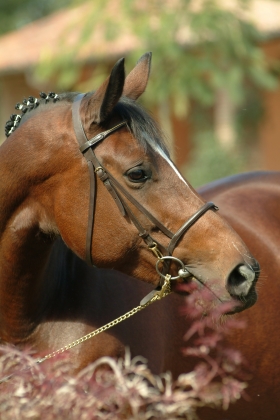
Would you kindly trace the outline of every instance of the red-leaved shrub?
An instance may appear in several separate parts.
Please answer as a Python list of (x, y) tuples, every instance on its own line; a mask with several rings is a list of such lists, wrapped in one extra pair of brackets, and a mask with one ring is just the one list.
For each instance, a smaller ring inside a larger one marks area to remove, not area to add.
[[(200, 291), (190, 286), (183, 286), (187, 292), (192, 288), (191, 293), (186, 299), (186, 304), (182, 311), (188, 320), (189, 329), (186, 334), (186, 347), (182, 350), (187, 357), (197, 357), (198, 361), (192, 372), (182, 374), (174, 381), (169, 372), (158, 376), (153, 375), (148, 368), (146, 362), (140, 357), (131, 360), (128, 350), (124, 360), (117, 360), (107, 357), (99, 359), (74, 376), (70, 374), (71, 366), (68, 356), (62, 355), (39, 364), (27, 353), (10, 346), (0, 346), (0, 378), (7, 378), (0, 385), (0, 416), (1, 420), (33, 419), (54, 420), (133, 419), (141, 420), (154, 419), (197, 419), (197, 407), (205, 406), (226, 407), (240, 397), (246, 385), (242, 380), (242, 357), (238, 352), (224, 347), (222, 341), (224, 334), (230, 329), (238, 326), (233, 317), (221, 322), (224, 313), (229, 311), (230, 307), (226, 304), (214, 307), (212, 295), (205, 288)], [(207, 307), (208, 316), (204, 316)]]

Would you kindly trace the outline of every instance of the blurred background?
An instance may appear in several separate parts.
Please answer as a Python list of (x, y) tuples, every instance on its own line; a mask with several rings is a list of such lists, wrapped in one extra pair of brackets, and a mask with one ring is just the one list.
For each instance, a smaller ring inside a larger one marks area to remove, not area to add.
[(106, 78), (116, 60), (125, 55), (127, 72), (131, 69), (140, 56), (147, 51), (153, 51), (151, 79), (147, 90), (141, 101), (152, 113), (166, 134), (173, 158), (181, 171), (195, 187), (218, 178), (240, 172), (259, 169), (280, 170), (280, 1), (274, 0), (95, 0), (88, 1), (58, 0), (0, 0), (0, 120), (1, 128), (0, 141), (4, 141), (4, 126), (17, 102), (31, 95), (38, 97), (40, 91), (92, 91)]

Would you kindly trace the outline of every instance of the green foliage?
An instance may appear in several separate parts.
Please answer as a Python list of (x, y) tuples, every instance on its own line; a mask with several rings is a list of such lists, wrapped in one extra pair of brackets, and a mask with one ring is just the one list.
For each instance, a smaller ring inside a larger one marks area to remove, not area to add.
[(211, 130), (198, 132), (193, 140), (194, 146), (192, 154), (190, 159), (190, 163), (183, 169), (183, 174), (194, 187), (198, 187), (217, 179), (245, 171), (248, 156), (247, 155), (249, 148), (246, 152), (240, 144), (236, 144), (233, 150), (226, 150), (220, 146)]
[[(260, 88), (270, 89), (275, 87), (275, 79), (269, 71), (261, 49), (256, 45), (261, 38), (254, 26), (240, 17), (243, 11), (250, 6), (251, 0), (236, 0), (235, 3), (238, 13), (221, 6), (221, 2), (213, 0), (203, 0), (199, 3), (189, 0), (178, 0), (171, 2), (167, 0), (124, 0), (119, 2), (117, 10), (111, 7), (112, 0), (97, 0), (92, 3), (91, 10), (83, 24), (79, 43), (72, 49), (76, 53), (99, 27), (108, 40), (114, 39), (124, 32), (139, 39), (139, 45), (128, 56), (128, 67), (132, 67), (143, 51), (155, 51), (151, 84), (144, 100), (153, 106), (163, 101), (171, 99), (177, 114), (181, 117), (188, 113), (188, 100), (193, 99), (204, 106), (211, 106), (215, 101), (216, 92), (226, 87), (233, 102), (240, 105), (244, 99), (244, 83), (250, 82)], [(66, 53), (54, 60), (50, 56), (48, 68), (43, 64), (47, 78), (53, 71), (58, 76), (57, 83), (64, 88), (69, 78), (65, 76), (71, 66), (71, 83), (77, 82), (79, 75), (79, 63), (75, 62), (76, 79), (73, 70), (73, 54)], [(90, 80), (91, 86), (95, 82)]]
[[(67, 35), (62, 41), (60, 53), (55, 56), (45, 57), (37, 72), (43, 78), (49, 78), (54, 75), (59, 88), (63, 89), (78, 83), (82, 63), (77, 60), (78, 53), (89, 40), (93, 32), (100, 31), (107, 40), (117, 39), (121, 33), (136, 37), (140, 42), (127, 57), (128, 67), (132, 67), (143, 51), (154, 51), (152, 79), (144, 99), (149, 105), (154, 106), (168, 100), (172, 101), (177, 117), (187, 116), (189, 100), (194, 100), (204, 106), (214, 105), (217, 90), (226, 89), (234, 104), (240, 104), (245, 100), (244, 85), (249, 82), (257, 88), (272, 89), (276, 86), (276, 78), (270, 72), (262, 51), (258, 46), (260, 35), (252, 24), (241, 18), (242, 14), (251, 4), (251, 0), (235, 0), (235, 11), (221, 6), (222, 2), (213, 0), (203, 0), (196, 2), (189, 0), (178, 0), (171, 2), (167, 0), (122, 0), (116, 9), (113, 0), (94, 0), (80, 30), (80, 40), (70, 51), (66, 46)], [(100, 70), (99, 68), (87, 85), (89, 90), (96, 84), (96, 77), (100, 80)], [(84, 1), (75, 1), (75, 5), (85, 3)]]
[[(193, 142), (194, 152), (187, 174), (196, 185), (245, 169), (246, 146), (261, 116), (261, 96), (259, 92), (264, 89), (274, 89), (277, 85), (279, 64), (273, 63), (274, 72), (270, 70), (269, 65), (260, 47), (261, 36), (253, 25), (244, 18), (244, 12), (252, 5), (252, 0), (236, 0), (232, 2), (235, 8), (226, 8), (222, 1), (214, 0), (140, 0), (123, 0), (116, 3), (111, 0), (94, 0), (81, 28), (80, 40), (70, 51), (65, 42), (61, 42), (61, 53), (55, 57), (49, 55), (41, 64), (37, 73), (48, 79), (55, 76), (55, 81), (60, 89), (76, 88), (84, 91), (91, 90), (107, 77), (108, 69), (103, 63), (108, 60), (92, 51), (98, 65), (91, 79), (78, 85), (83, 63), (76, 58), (92, 36), (93, 32), (103, 34), (107, 40), (117, 39), (121, 33), (139, 40), (138, 45), (126, 56), (127, 68), (132, 68), (139, 57), (146, 51), (153, 51), (153, 67), (150, 84), (142, 100), (151, 108), (169, 102), (178, 118), (189, 117), (190, 103), (195, 103), (201, 108), (210, 110), (215, 104), (218, 92), (225, 91), (237, 110), (235, 125), (236, 132), (243, 140), (243, 144), (237, 144), (234, 153), (223, 150), (219, 142), (213, 137), (213, 121), (208, 125), (207, 132), (197, 130), (197, 135)], [(248, 96), (253, 99), (248, 105)], [(77, 0), (73, 4), (85, 3)], [(194, 127), (200, 128), (200, 121)]]
[(56, 10), (69, 4), (72, 0), (24, 0), (26, 1), (18, 0), (0, 0), (0, 35), (9, 31), (15, 30), (26, 24), (42, 17)]

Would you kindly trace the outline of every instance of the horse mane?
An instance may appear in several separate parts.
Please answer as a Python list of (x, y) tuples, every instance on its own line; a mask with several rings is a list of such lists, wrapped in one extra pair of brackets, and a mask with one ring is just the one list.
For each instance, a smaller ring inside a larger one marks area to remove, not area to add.
[(127, 121), (127, 124), (130, 130), (133, 135), (137, 140), (142, 147), (146, 148), (148, 145), (156, 148), (159, 147), (168, 155), (169, 155), (168, 149), (165, 142), (165, 138), (163, 134), (158, 125), (152, 117), (143, 107), (133, 100), (124, 96), (120, 100), (115, 107), (116, 112), (119, 114), (122, 119)]
[[(71, 250), (70, 251), (58, 235), (51, 253), (48, 267), (45, 275), (52, 280), (44, 284), (42, 307), (39, 315), (53, 312), (54, 308), (62, 308), (68, 296), (69, 290), (75, 286), (76, 277), (75, 275), (78, 269), (80, 276), (85, 267), (83, 261), (78, 258)], [(150, 147), (156, 150), (161, 149), (168, 157), (168, 151), (163, 139), (163, 136), (157, 124), (149, 113), (140, 105), (130, 98), (122, 96), (112, 112), (122, 120), (126, 120), (128, 128), (140, 146), (146, 149)], [(18, 103), (15, 107), (21, 114), (12, 114), (6, 124), (5, 131), (7, 137), (14, 133), (19, 126), (38, 113), (42, 112), (49, 107), (61, 106), (64, 103), (72, 104), (78, 92), (67, 92), (58, 94), (51, 92), (48, 94), (41, 92), (40, 99), (30, 96), (21, 103)], [(59, 265), (53, 266), (52, 260), (60, 261)], [(105, 130), (106, 120), (103, 127), (102, 123), (101, 128)], [(67, 265), (63, 264), (67, 259)]]
[[(123, 95), (113, 110), (119, 115), (121, 119), (126, 120), (128, 128), (139, 143), (139, 145), (145, 149), (149, 146), (162, 149), (168, 157), (169, 154), (163, 134), (158, 125), (149, 113), (140, 105), (133, 100), (124, 96)], [(40, 92), (40, 99), (30, 96), (22, 101), (22, 103), (17, 103), (15, 107), (16, 110), (20, 110), (22, 114), (12, 114), (5, 125), (5, 134), (7, 138), (15, 131), (20, 124), (32, 116), (32, 112), (40, 106), (45, 105), (63, 101), (72, 102), (74, 98), (78, 93), (74, 92), (70, 92), (59, 94), (52, 92), (48, 93)]]

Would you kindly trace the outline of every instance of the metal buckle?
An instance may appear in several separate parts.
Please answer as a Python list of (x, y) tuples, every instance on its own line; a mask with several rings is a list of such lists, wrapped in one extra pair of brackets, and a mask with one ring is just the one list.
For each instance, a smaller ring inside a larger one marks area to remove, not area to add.
[(160, 260), (164, 257), (163, 256), (161, 252), (158, 248), (158, 244), (154, 242), (153, 241), (153, 245), (152, 245), (147, 248), (153, 252), (156, 257)]

